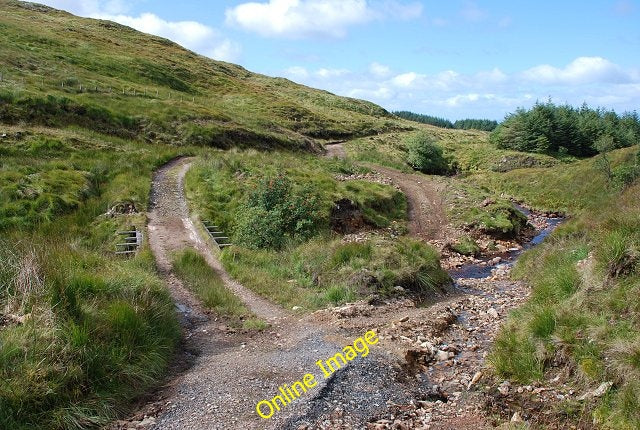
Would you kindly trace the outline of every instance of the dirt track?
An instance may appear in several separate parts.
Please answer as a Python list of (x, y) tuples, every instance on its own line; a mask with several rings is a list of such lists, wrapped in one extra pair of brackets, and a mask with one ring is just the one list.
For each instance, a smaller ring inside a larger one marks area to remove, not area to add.
[(403, 173), (396, 170), (376, 165), (368, 165), (374, 170), (391, 179), (403, 192), (407, 196), (408, 206), (409, 234), (426, 240), (441, 239), (447, 225), (447, 217), (445, 211), (445, 204), (442, 197), (444, 190), (443, 184), (433, 180), (424, 175)]
[[(375, 307), (364, 302), (316, 312), (301, 319), (254, 294), (228, 277), (206, 241), (202, 239), (189, 217), (181, 182), (192, 160), (178, 159), (159, 169), (153, 178), (152, 209), (149, 215), (149, 242), (161, 273), (167, 282), (183, 320), (185, 342), (179, 359), (190, 363), (128, 420), (115, 423), (116, 428), (191, 429), (388, 429), (392, 428), (475, 429), (490, 428), (490, 423), (483, 414), (483, 396), (468, 385), (482, 368), (492, 340), (508, 311), (521, 303), (526, 296), (526, 287), (505, 278), (505, 270), (492, 279), (458, 280), (467, 293), (450, 297), (431, 307), (419, 308), (410, 300), (393, 300)], [(170, 254), (184, 247), (196, 248), (221, 275), (229, 287), (257, 314), (270, 321), (273, 327), (258, 335), (232, 330), (220, 319), (208, 313), (171, 272)], [(441, 234), (446, 223), (437, 185), (420, 181), (422, 177), (375, 167), (379, 172), (392, 178), (406, 193), (411, 204), (412, 233), (423, 236)], [(330, 357), (371, 328), (379, 333), (381, 340), (366, 358), (359, 358), (327, 380), (321, 379), (315, 361)], [(306, 373), (317, 374), (320, 385), (267, 421), (259, 418), (255, 411), (256, 402), (276, 396), (279, 386), (299, 379)]]

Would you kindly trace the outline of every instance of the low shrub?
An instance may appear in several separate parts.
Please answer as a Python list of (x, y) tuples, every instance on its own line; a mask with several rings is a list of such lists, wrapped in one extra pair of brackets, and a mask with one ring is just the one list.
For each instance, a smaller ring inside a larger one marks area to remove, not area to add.
[(298, 192), (293, 192), (290, 180), (281, 174), (274, 177), (266, 177), (259, 181), (257, 187), (248, 197), (239, 211), (239, 217), (235, 231), (236, 242), (251, 248), (262, 248), (279, 249), (283, 247), (287, 240), (303, 240), (312, 236), (317, 230), (320, 217), (317, 197), (308, 190), (304, 189)]
[(448, 159), (444, 156), (442, 147), (435, 142), (432, 137), (425, 133), (420, 133), (408, 139), (406, 143), (407, 151), (407, 163), (415, 169), (427, 174), (440, 175), (446, 175), (454, 172), (455, 168), (452, 161)]

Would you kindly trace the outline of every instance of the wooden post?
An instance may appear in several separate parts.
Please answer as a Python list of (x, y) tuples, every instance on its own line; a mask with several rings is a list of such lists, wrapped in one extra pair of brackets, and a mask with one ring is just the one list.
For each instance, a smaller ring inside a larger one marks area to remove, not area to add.
[(156, 93), (156, 97), (157, 99), (159, 95), (159, 91), (157, 88)]
[(125, 93), (125, 89), (123, 86), (123, 95), (127, 94)]

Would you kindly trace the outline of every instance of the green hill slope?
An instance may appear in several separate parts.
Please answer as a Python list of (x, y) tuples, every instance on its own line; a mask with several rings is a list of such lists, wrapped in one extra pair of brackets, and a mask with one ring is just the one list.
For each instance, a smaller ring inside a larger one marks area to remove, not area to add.
[(250, 72), (237, 65), (212, 60), (189, 51), (168, 40), (145, 34), (112, 22), (81, 18), (45, 6), (15, 1), (0, 1), (0, 120), (11, 124), (22, 120), (45, 125), (77, 125), (112, 134), (174, 144), (200, 144), (223, 147), (234, 144), (269, 147), (274, 146), (310, 148), (318, 141), (368, 135), (405, 127), (382, 108), (369, 102), (336, 96), (324, 91), (308, 88), (281, 78), (271, 78)]

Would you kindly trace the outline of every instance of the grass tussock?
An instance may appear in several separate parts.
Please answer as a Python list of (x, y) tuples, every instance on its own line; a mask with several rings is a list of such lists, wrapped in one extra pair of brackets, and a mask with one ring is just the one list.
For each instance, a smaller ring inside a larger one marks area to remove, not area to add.
[[(154, 275), (151, 255), (147, 250), (133, 260), (119, 264), (108, 261), (100, 254), (85, 250), (77, 250), (65, 243), (39, 242), (37, 254), (32, 249), (3, 242), (2, 271), (4, 312), (23, 317), (23, 324), (0, 328), (0, 427), (16, 429), (43, 428), (86, 428), (105, 424), (123, 411), (134, 397), (151, 386), (162, 377), (179, 335), (172, 302), (164, 286)], [(29, 263), (28, 270), (21, 265)]]
[(170, 297), (155, 271), (153, 259), (145, 245), (133, 259), (119, 259), (112, 254), (118, 239), (115, 233), (133, 226), (144, 228), (144, 216), (137, 214), (107, 216), (106, 212), (120, 201), (132, 202), (138, 210), (144, 210), (147, 204), (152, 170), (176, 154), (176, 149), (142, 145), (116, 138), (73, 129), (21, 128), (21, 133), (3, 139), (0, 203), (0, 228), (3, 238), (0, 244), (0, 322), (8, 314), (16, 322), (0, 327), (0, 428), (23, 429), (39, 428), (64, 429), (97, 427), (106, 424), (127, 409), (131, 401), (162, 379), (179, 337), (179, 329)]
[(300, 306), (305, 309), (315, 309), (351, 301), (371, 295), (390, 295), (396, 285), (426, 297), (440, 292), (442, 288), (450, 283), (448, 275), (440, 267), (438, 254), (432, 247), (408, 238), (393, 240), (373, 238), (363, 243), (342, 243), (339, 238), (318, 237), (305, 243), (277, 252), (265, 250), (253, 250), (236, 246), (231, 247), (223, 252), (222, 260), (229, 273), (245, 285), (287, 307)]
[[(604, 397), (588, 402), (580, 413), (592, 413), (594, 421), (602, 428), (631, 429), (640, 427), (639, 403), (640, 395), (640, 269), (638, 257), (640, 244), (640, 184), (635, 183), (621, 192), (610, 193), (607, 206), (602, 206), (601, 200), (595, 200), (591, 207), (556, 231), (549, 241), (523, 255), (513, 271), (513, 276), (527, 280), (532, 286), (531, 298), (524, 306), (513, 313), (497, 338), (490, 360), (498, 375), (524, 383), (544, 379), (546, 373), (558, 368), (568, 368), (576, 389), (585, 392), (607, 381), (613, 382), (613, 386)], [(616, 207), (615, 212), (605, 208)]]

